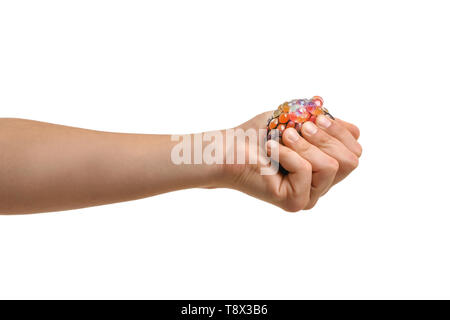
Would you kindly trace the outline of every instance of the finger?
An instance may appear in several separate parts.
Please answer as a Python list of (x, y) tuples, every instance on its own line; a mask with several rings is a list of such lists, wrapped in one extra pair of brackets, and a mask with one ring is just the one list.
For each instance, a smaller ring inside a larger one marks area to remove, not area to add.
[(284, 176), (279, 187), (278, 198), (278, 205), (287, 211), (294, 212), (304, 209), (308, 204), (310, 200), (310, 193), (312, 174), (311, 164), (294, 151), (285, 146), (281, 145), (277, 141), (270, 140), (267, 144), (268, 153), (270, 157), (275, 159), (278, 158), (280, 163), (289, 173), (288, 175)]
[(308, 206), (312, 208), (316, 203), (321, 195), (323, 195), (331, 186), (339, 169), (339, 165), (337, 161), (307, 141), (298, 134), (296, 130), (289, 128), (283, 133), (282, 139), (284, 144), (296, 152), (311, 164), (312, 168), (312, 184), (310, 202)]
[(344, 144), (349, 150), (359, 157), (361, 156), (362, 150), (361, 146), (356, 140), (349, 130), (345, 126), (340, 124), (340, 123), (329, 118), (324, 115), (319, 115), (316, 120), (316, 125), (330, 135), (334, 137)]
[(336, 176), (334, 183), (339, 182), (358, 166), (359, 158), (344, 145), (344, 144), (321, 129), (317, 127), (314, 123), (308, 121), (303, 124), (301, 129), (302, 135), (307, 141), (321, 149), (324, 152), (339, 162), (339, 170)]
[(358, 127), (353, 124), (350, 123), (336, 118), (335, 121), (336, 121), (346, 128), (348, 129), (355, 139), (359, 139), (360, 135), (360, 131)]

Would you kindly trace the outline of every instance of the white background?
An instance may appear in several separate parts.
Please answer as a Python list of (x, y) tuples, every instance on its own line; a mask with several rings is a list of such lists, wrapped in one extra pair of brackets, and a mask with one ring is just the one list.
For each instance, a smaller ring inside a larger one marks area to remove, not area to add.
[(138, 201), (61, 213), (0, 217), (0, 298), (289, 298), (450, 298), (449, 141), (449, 9), (447, 1), (163, 1), (0, 1), (0, 117), (18, 117), (101, 130), (147, 133), (187, 133), (232, 127), (289, 99), (321, 95), (334, 115), (359, 125), (364, 153), (357, 170), (322, 199), (312, 211), (291, 214), (232, 190), (187, 190)]

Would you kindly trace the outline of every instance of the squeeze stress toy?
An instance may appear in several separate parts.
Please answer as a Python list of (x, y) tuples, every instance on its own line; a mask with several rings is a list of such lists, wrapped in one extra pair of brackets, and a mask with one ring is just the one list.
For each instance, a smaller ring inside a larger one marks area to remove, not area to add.
[(315, 96), (310, 99), (303, 99), (293, 100), (282, 104), (274, 111), (267, 124), (267, 139), (279, 139), (286, 128), (295, 128), (297, 132), (301, 135), (301, 127), (304, 122), (309, 121), (315, 123), (317, 115), (326, 115), (333, 119), (334, 118), (323, 105), (324, 101), (320, 96)]

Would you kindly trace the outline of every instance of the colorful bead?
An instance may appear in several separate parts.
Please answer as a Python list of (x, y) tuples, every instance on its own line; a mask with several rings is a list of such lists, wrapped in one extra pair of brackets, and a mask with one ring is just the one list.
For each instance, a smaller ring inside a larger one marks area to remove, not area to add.
[(304, 106), (300, 106), (297, 110), (297, 111), (299, 114), (304, 113), (308, 113), (307, 108)]
[(275, 118), (271, 120), (269, 124), (269, 129), (273, 129), (277, 127), (278, 123), (278, 118)]
[(274, 111), (272, 117), (269, 121), (267, 126), (268, 132), (268, 139), (274, 139), (274, 137), (279, 138), (286, 128), (295, 128), (301, 135), (301, 127), (304, 122), (309, 121), (315, 123), (318, 115), (322, 115), (324, 114), (328, 116), (332, 119), (334, 119), (325, 107), (323, 107), (323, 99), (319, 96), (315, 96), (311, 99), (305, 99), (291, 100), (290, 102), (286, 102), (280, 105), (277, 110)]
[(311, 114), (307, 112), (303, 112), (305, 113), (301, 113), (298, 118), (298, 122), (301, 123), (308, 121), (309, 117), (310, 119)]
[(318, 107), (322, 107), (324, 102), (322, 98), (323, 97), (317, 96), (313, 96), (311, 100), (313, 100), (316, 106)]
[(306, 108), (308, 112), (313, 114), (317, 107), (315, 103), (313, 101), (309, 101), (306, 107)]
[(282, 113), (281, 113), (279, 117), (279, 122), (282, 123), (287, 123), (288, 119), (289, 121), (289, 117), (288, 113), (284, 113), (286, 112)]
[(295, 126), (295, 122), (291, 120), (287, 123), (286, 128), (294, 128)]
[(318, 107), (311, 113), (316, 116), (323, 114), (324, 114), (324, 112), (322, 108)]
[(288, 103), (288, 104), (290, 108), (290, 112), (292, 112), (296, 111), (299, 106), (298, 101), (299, 100), (293, 100)]
[(298, 117), (298, 113), (294, 112), (290, 112), (289, 114), (289, 118), (290, 120), (295, 122), (296, 121)]
[(277, 128), (277, 129), (280, 133), (281, 136), (282, 134), (286, 128), (286, 125), (284, 124), (279, 124)]

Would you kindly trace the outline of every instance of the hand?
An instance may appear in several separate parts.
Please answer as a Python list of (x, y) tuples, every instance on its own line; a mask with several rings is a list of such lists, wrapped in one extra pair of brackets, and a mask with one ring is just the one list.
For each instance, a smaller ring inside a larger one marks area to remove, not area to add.
[[(322, 115), (317, 118), (317, 126), (311, 122), (307, 122), (301, 127), (302, 137), (293, 129), (286, 130), (283, 135), (283, 143), (287, 146), (294, 150), (312, 164), (313, 174), (312, 192), (314, 195), (310, 204), (309, 209), (313, 206), (320, 196), (324, 195), (332, 186), (342, 180), (357, 168), (362, 151), (362, 146), (356, 141), (359, 137), (359, 129), (354, 125), (338, 119), (334, 120)], [(334, 179), (331, 179), (333, 172), (335, 173)], [(295, 141), (289, 137), (297, 137)], [(327, 187), (324, 186), (328, 183)]]
[[(272, 141), (268, 145), (269, 155), (275, 147), (279, 150), (279, 162), (290, 174), (284, 175), (279, 172), (269, 176), (260, 174), (260, 169), (267, 166), (259, 157), (256, 165), (225, 165), (225, 174), (232, 177), (227, 186), (241, 191), (278, 206), (287, 211), (293, 212), (312, 208), (321, 196), (327, 192), (331, 186), (340, 181), (358, 166), (358, 158), (361, 154), (361, 147), (356, 141), (359, 135), (358, 127), (340, 120), (334, 121), (330, 119), (330, 125), (319, 116), (320, 128), (311, 123), (305, 125), (302, 132), (305, 138), (301, 137), (294, 129), (287, 129), (284, 133), (282, 139), (284, 146)], [(265, 128), (266, 124), (271, 112), (266, 112), (237, 127), (244, 130)], [(243, 145), (236, 145), (235, 152), (244, 149), (247, 154), (250, 150), (248, 142)]]
[(301, 131), (304, 138), (302, 142), (292, 147), (299, 149), (307, 149), (314, 146), (333, 158), (338, 162), (339, 168), (333, 185), (342, 180), (357, 168), (362, 151), (362, 147), (357, 141), (360, 134), (359, 129), (354, 125), (338, 119), (334, 120), (322, 115), (317, 118), (316, 123), (308, 122), (302, 126)]

